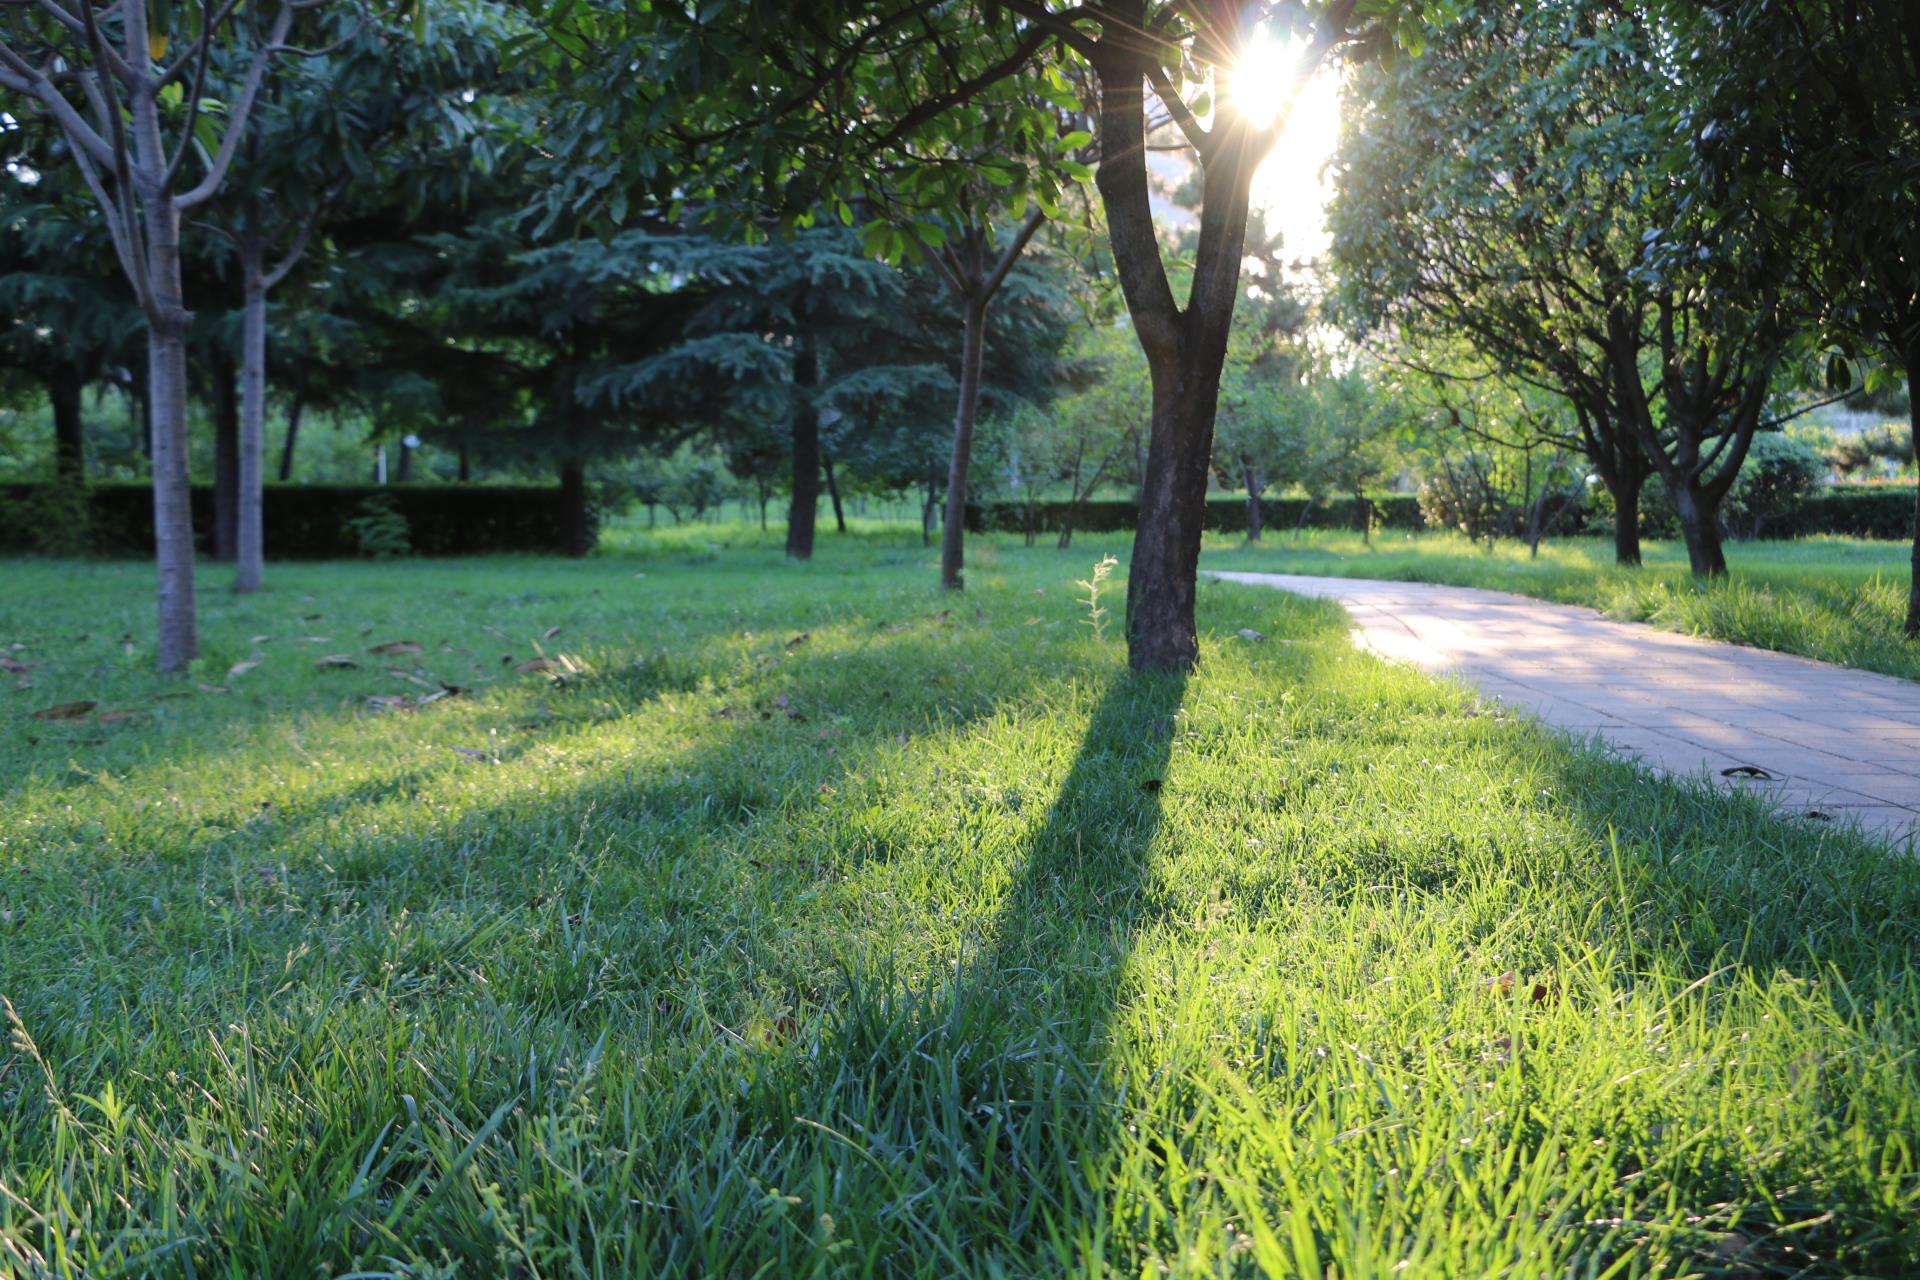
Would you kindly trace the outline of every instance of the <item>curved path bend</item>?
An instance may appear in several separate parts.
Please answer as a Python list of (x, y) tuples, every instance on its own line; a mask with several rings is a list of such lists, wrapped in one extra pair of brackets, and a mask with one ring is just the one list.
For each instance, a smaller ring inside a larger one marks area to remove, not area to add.
[(1920, 683), (1608, 619), (1592, 609), (1550, 603), (1498, 591), (1428, 584), (1246, 572), (1213, 572), (1213, 577), (1337, 600), (1347, 609), (1358, 641), (1384, 658), (1463, 678), (1486, 693), (1576, 736), (1597, 736), (1613, 749), (1669, 774), (1701, 777), (1774, 798), (1783, 814), (1857, 820), (1868, 832), (1910, 843), (1920, 822)]

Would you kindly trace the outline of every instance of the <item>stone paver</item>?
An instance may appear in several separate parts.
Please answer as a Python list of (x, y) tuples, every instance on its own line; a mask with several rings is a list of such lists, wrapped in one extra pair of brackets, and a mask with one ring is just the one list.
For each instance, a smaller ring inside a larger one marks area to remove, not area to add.
[[(1597, 736), (1614, 749), (1670, 774), (1710, 777), (1726, 786), (1766, 794), (1788, 815), (1822, 814), (1910, 845), (1920, 827), (1920, 683), (1607, 619), (1591, 609), (1548, 603), (1502, 592), (1431, 584), (1218, 571), (1214, 577), (1333, 599), (1346, 606), (1359, 641), (1383, 657), (1466, 679), (1486, 693), (1577, 736)], [(1743, 768), (1761, 769), (1769, 778), (1726, 774)]]

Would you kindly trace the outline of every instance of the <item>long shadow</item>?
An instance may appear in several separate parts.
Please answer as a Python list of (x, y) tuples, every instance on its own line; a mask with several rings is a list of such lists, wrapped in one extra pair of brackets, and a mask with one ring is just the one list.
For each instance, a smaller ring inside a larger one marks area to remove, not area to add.
[[(742, 1131), (785, 1131), (793, 1167), (822, 1156), (855, 1179), (843, 1194), (879, 1219), (890, 1269), (910, 1273), (933, 1264), (959, 1275), (1052, 1266), (1069, 1254), (1097, 1263), (1110, 1209), (1108, 1161), (1126, 1122), (1124, 1089), (1108, 1065), (1116, 1018), (1127, 997), (1128, 965), (1138, 939), (1166, 916), (1168, 903), (1155, 884), (1172, 743), (1186, 684), (1184, 675), (1118, 675), (1101, 695), (1053, 801), (1029, 841), (982, 946), (932, 984), (914, 987), (884, 970), (852, 973), (828, 1040), (800, 1063), (772, 1061), (741, 1118)], [(951, 1219), (997, 1222), (996, 1236), (954, 1240)], [(801, 1098), (830, 1112), (817, 1127), (792, 1111)], [(846, 1142), (866, 1156), (865, 1166), (845, 1162)]]

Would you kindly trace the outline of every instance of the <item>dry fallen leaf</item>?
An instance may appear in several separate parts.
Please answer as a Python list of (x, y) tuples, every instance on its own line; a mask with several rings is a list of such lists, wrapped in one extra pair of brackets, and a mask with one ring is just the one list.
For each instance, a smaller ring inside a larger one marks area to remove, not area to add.
[(1511, 993), (1518, 980), (1517, 974), (1510, 970), (1483, 984), (1498, 995), (1507, 995)]
[(37, 664), (21, 662), (9, 656), (0, 655), (0, 671), (12, 674), (22, 674), (34, 670)]
[(542, 633), (541, 640), (551, 640), (563, 631), (560, 626), (551, 626)]
[(423, 652), (422, 646), (415, 642), (402, 640), (382, 643), (370, 647), (368, 653), (378, 655), (406, 655), (419, 654)]
[(52, 706), (30, 713), (32, 718), (45, 721), (58, 721), (78, 719), (92, 711), (98, 704), (93, 701), (77, 701)]
[(261, 660), (255, 659), (250, 659), (233, 664), (227, 673), (228, 678), (234, 678), (245, 674), (261, 665)]
[(519, 663), (513, 668), (516, 673), (549, 673), (560, 669), (560, 664), (550, 659), (544, 658), (534, 658)]
[(317, 670), (348, 669), (357, 668), (359, 664), (350, 655), (340, 654), (324, 655), (315, 659), (313, 665)]
[(380, 711), (409, 709), (413, 705), (411, 697), (404, 695), (370, 695), (365, 699), (370, 708)]

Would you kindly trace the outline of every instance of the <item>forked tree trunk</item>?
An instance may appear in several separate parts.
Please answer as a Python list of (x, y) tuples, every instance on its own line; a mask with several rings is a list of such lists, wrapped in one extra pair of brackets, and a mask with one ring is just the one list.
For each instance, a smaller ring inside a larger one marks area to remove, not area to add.
[(235, 530), (235, 592), (254, 593), (262, 587), (264, 559), (264, 472), (267, 320), (267, 291), (259, 241), (254, 235), (243, 236), (241, 258), (244, 294)]
[(239, 463), (241, 420), (236, 368), (223, 356), (215, 356), (211, 362), (214, 445), (214, 506), (213, 559), (228, 564), (236, 559), (240, 486)]
[(802, 403), (794, 418), (792, 428), (792, 488), (785, 552), (790, 559), (805, 561), (810, 559), (814, 548), (816, 516), (821, 476), (819, 412), (811, 393), (818, 383), (818, 359), (804, 346), (795, 357), (795, 384), (802, 392)]
[(59, 478), (77, 480), (84, 476), (84, 437), (82, 383), (77, 371), (60, 367), (47, 376), (46, 385), (53, 416), (55, 473)]
[(964, 303), (963, 340), (959, 390), (947, 487), (947, 513), (942, 542), (941, 587), (955, 591), (963, 588), (965, 513), (970, 466), (984, 356), (986, 301), (968, 297)]
[(1683, 486), (1669, 486), (1669, 493), (1677, 515), (1693, 575), (1703, 577), (1725, 576), (1727, 568), (1717, 522), (1718, 503)]

